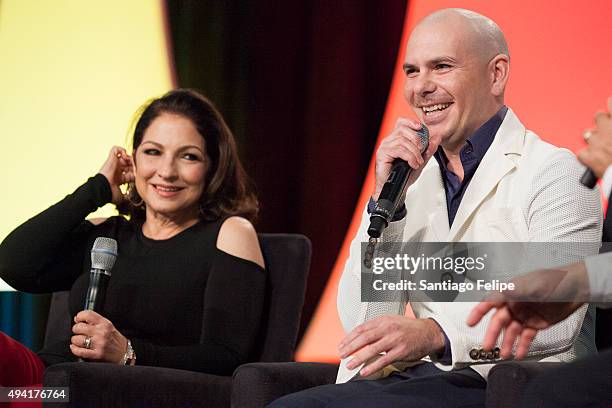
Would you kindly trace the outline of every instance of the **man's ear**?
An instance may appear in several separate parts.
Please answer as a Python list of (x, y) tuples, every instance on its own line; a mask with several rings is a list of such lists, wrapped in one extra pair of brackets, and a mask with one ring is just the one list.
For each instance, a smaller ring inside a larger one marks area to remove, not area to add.
[(509, 59), (507, 55), (503, 54), (498, 54), (490, 61), (489, 66), (489, 70), (491, 77), (491, 93), (495, 96), (501, 96), (504, 94), (504, 90), (509, 77)]

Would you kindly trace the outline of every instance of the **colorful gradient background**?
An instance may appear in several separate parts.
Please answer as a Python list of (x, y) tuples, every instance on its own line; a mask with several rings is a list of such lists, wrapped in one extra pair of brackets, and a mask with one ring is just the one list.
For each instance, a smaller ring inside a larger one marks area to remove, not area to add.
[[(0, 172), (4, 193), (0, 205), (0, 239), (22, 222), (64, 196), (98, 169), (112, 144), (124, 145), (132, 113), (142, 102), (175, 86), (196, 87), (215, 100), (235, 133), (245, 164), (259, 188), (262, 204), (260, 232), (302, 232), (313, 240), (313, 262), (302, 323), (303, 335), (297, 358), (303, 361), (337, 361), (336, 345), (343, 336), (335, 306), (337, 285), (360, 214), (373, 187), (371, 158), (378, 140), (388, 134), (398, 116), (413, 116), (402, 97), (404, 48), (410, 31), (420, 19), (436, 9), (459, 6), (481, 12), (496, 21), (507, 36), (512, 62), (506, 102), (529, 128), (548, 141), (575, 151), (582, 147), (581, 135), (612, 93), (612, 9), (608, 1), (443, 1), (439, 0), (333, 1), (317, 0), (277, 4), (240, 2), (135, 0), (106, 2), (0, 0), (0, 135), (3, 149)], [(12, 292), (0, 293), (0, 329), (33, 346), (45, 325), (32, 319), (32, 298)], [(319, 217), (324, 209), (337, 224), (330, 226)], [(105, 207), (100, 214), (109, 215), (113, 210)], [(10, 289), (0, 280), (0, 290)]]

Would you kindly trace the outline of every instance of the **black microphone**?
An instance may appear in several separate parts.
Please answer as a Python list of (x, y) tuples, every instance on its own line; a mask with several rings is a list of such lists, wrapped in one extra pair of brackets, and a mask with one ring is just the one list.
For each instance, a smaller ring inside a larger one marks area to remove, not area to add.
[(593, 189), (595, 186), (597, 182), (597, 177), (594, 173), (590, 168), (586, 168), (586, 169), (580, 179), (580, 183), (586, 187)]
[(85, 310), (92, 310), (102, 314), (102, 310), (107, 288), (111, 275), (111, 271), (117, 257), (117, 241), (111, 238), (97, 237), (91, 250), (91, 261), (90, 280), (84, 307)]
[[(379, 238), (385, 228), (392, 219), (398, 207), (405, 192), (409, 176), (413, 169), (408, 164), (405, 160), (397, 159), (393, 163), (392, 168), (387, 180), (384, 185), (374, 209), (370, 217), (370, 225), (367, 231), (370, 238)], [(420, 153), (425, 152), (429, 144), (429, 133), (427, 127), (423, 124), (421, 129), (417, 133), (420, 139)]]

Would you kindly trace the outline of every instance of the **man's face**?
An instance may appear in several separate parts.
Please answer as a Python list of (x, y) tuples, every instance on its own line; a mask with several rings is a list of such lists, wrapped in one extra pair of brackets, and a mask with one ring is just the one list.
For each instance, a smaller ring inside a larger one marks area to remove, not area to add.
[(447, 22), (430, 22), (416, 28), (408, 43), (404, 69), (406, 76), (404, 95), (421, 121), (429, 128), (432, 141), (441, 141), (442, 146), (459, 146), (474, 132), (495, 113), (494, 106), (496, 102), (490, 91), (492, 76), (487, 70), (488, 62), (481, 58), (471, 43), (473, 36), (465, 33), (470, 31), (460, 22), (455, 21)]

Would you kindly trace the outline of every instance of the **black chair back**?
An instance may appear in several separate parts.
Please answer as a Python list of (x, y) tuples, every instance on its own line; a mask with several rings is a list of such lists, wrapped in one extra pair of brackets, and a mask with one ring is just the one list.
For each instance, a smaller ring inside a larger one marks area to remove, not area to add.
[(44, 347), (59, 341), (65, 340), (66, 334), (71, 332), (71, 324), (72, 322), (69, 310), (69, 291), (54, 292), (52, 295), (46, 328), (44, 343)]
[(311, 244), (308, 238), (302, 235), (294, 234), (258, 234), (265, 261), (268, 274), (265, 310), (261, 334), (257, 347), (262, 352), (255, 356), (256, 361), (267, 362), (280, 362), (293, 360), (305, 292), (307, 278), (310, 267), (311, 249)]

